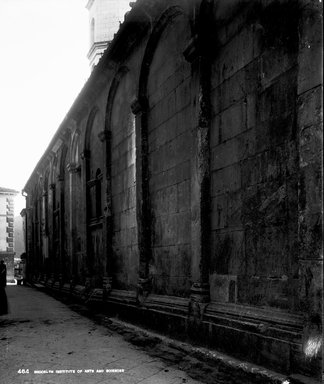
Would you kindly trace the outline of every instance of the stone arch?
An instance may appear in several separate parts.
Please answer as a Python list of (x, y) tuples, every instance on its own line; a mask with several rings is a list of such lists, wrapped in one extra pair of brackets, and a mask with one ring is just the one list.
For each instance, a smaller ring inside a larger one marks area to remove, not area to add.
[(68, 148), (64, 143), (61, 152), (60, 160), (59, 171), (59, 179), (64, 179), (66, 166), (66, 162), (68, 150)]
[(58, 160), (56, 155), (54, 155), (51, 160), (50, 163), (50, 184), (54, 184), (56, 183), (57, 175), (57, 166)]
[[(191, 162), (190, 154), (192, 143), (190, 124), (186, 127), (186, 118), (189, 114), (191, 92), (190, 87), (191, 66), (184, 58), (183, 53), (192, 38), (192, 25), (185, 9), (179, 6), (170, 6), (160, 17), (156, 23), (147, 44), (142, 63), (139, 82), (138, 100), (140, 115), (139, 120), (141, 136), (141, 204), (139, 208), (140, 225), (141, 229), (140, 238), (140, 276), (144, 281), (148, 279), (152, 281), (154, 293), (171, 294), (186, 294), (190, 288), (188, 276), (191, 268), (176, 266), (176, 250), (166, 246), (169, 240), (171, 244), (176, 244), (180, 241), (183, 246), (180, 251), (183, 255), (180, 262), (189, 266), (191, 254), (190, 241), (190, 201), (184, 209), (185, 214), (179, 214), (178, 208), (172, 206), (166, 202), (175, 199), (188, 191), (187, 196), (190, 196)], [(165, 251), (169, 255), (170, 265), (163, 267)], [(166, 66), (161, 64), (163, 55), (168, 59)], [(162, 281), (160, 273), (172, 276)], [(175, 46), (165, 40), (166, 36), (173, 39)], [(177, 270), (174, 275), (170, 275), (172, 270)], [(182, 68), (184, 78), (180, 80)], [(161, 59), (156, 59), (158, 51)], [(180, 35), (181, 30), (185, 32), (184, 36)], [(171, 167), (174, 171), (174, 176), (171, 175)], [(167, 179), (176, 181), (161, 182)], [(172, 285), (171, 279), (178, 282)], [(178, 138), (173, 132), (178, 131)], [(150, 82), (154, 80), (154, 88)], [(183, 148), (188, 149), (187, 154)]]
[[(104, 149), (100, 138), (102, 130), (104, 124), (101, 117), (99, 108), (96, 105), (91, 111), (88, 118), (85, 132), (83, 157), (85, 162), (84, 186), (86, 207), (86, 261), (87, 277), (92, 279), (92, 284), (96, 286), (101, 286), (104, 272), (104, 261), (102, 244), (102, 240), (97, 242), (98, 238), (102, 239), (103, 233), (103, 212), (99, 213), (97, 209), (98, 206), (103, 207), (103, 201), (98, 204), (96, 200), (97, 196), (103, 197), (103, 193), (98, 194), (98, 186), (102, 187), (102, 172), (99, 180), (96, 174), (98, 169), (104, 169)], [(96, 246), (100, 243), (100, 247)]]
[(77, 167), (79, 164), (80, 159), (79, 158), (80, 152), (79, 154), (80, 138), (80, 133), (77, 129), (73, 134), (72, 138), (70, 150), (70, 164), (73, 166)]
[(179, 6), (172, 6), (163, 12), (153, 29), (147, 44), (144, 55), (141, 68), (139, 80), (138, 102), (143, 103), (142, 108), (147, 107), (147, 86), (151, 64), (153, 59), (154, 54), (158, 45), (160, 38), (163, 32), (171, 20), (181, 15), (185, 15), (185, 12), (183, 8)]
[(48, 223), (49, 211), (48, 213), (49, 208), (48, 203), (49, 205), (49, 199), (48, 195), (49, 189), (49, 182), (50, 172), (49, 165), (44, 172), (43, 189), (43, 198), (44, 226), (44, 235), (47, 236), (48, 234)]
[(91, 132), (95, 118), (98, 112), (99, 112), (99, 108), (96, 106), (94, 106), (91, 111), (87, 120), (85, 137), (84, 146), (84, 151), (89, 151), (90, 149), (90, 138)]
[(80, 230), (80, 224), (82, 221), (83, 210), (81, 208), (83, 198), (81, 173), (80, 154), (80, 132), (75, 123), (71, 139), (71, 144), (69, 148), (69, 161), (67, 167), (69, 173), (68, 192), (67, 192), (69, 204), (69, 222), (68, 224), (70, 235), (69, 240), (70, 269), (73, 281), (77, 282), (80, 277), (78, 268), (79, 264), (79, 257), (81, 250), (79, 246)]
[(124, 66), (123, 66), (121, 67), (120, 67), (112, 81), (109, 91), (106, 107), (105, 124), (105, 129), (106, 131), (110, 131), (110, 126), (112, 115), (113, 101), (114, 103), (115, 96), (121, 80), (125, 74), (129, 71), (128, 67)]
[(66, 181), (66, 163), (68, 152), (68, 146), (64, 143), (61, 148), (60, 153), (58, 167), (58, 194), (57, 198), (59, 202), (58, 207), (55, 213), (56, 224), (58, 232), (58, 236), (57, 240), (58, 244), (57, 253), (59, 261), (59, 273), (61, 277), (66, 276), (68, 272), (65, 265), (66, 261), (66, 225), (65, 221), (66, 207), (66, 193), (65, 189), (67, 184)]
[(132, 73), (126, 66), (122, 66), (117, 71), (111, 84), (107, 100), (105, 122), (106, 141), (107, 217), (107, 235), (108, 275), (114, 275), (114, 284), (116, 288), (134, 288), (137, 283), (137, 270), (122, 267), (129, 264), (137, 265), (138, 252), (136, 230), (136, 203), (135, 148), (136, 135), (135, 130), (135, 118), (132, 112), (131, 106), (136, 94), (136, 85)]
[(49, 187), (50, 169), (50, 165), (51, 164), (47, 163), (44, 173), (42, 187), (42, 195), (41, 204), (42, 208), (41, 225), (42, 243), (43, 265), (43, 273), (50, 273), (49, 256), (49, 216), (50, 218), (49, 211)]

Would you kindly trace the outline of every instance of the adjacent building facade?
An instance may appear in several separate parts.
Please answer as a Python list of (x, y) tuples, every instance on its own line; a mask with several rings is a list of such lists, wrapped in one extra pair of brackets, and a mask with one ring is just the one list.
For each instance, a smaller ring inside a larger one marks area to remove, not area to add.
[(4, 260), (7, 268), (7, 281), (14, 281), (14, 258), (15, 254), (14, 239), (14, 198), (19, 192), (15, 190), (6, 188), (0, 187), (0, 260)]
[(289, 1), (137, 0), (128, 14), (28, 180), (24, 189), (28, 195), (25, 215), (28, 279), (95, 302), (126, 318), (183, 337), (190, 337), (227, 353), (290, 375), (320, 377), (322, 313), (321, 180), (322, 138), (321, 1)]

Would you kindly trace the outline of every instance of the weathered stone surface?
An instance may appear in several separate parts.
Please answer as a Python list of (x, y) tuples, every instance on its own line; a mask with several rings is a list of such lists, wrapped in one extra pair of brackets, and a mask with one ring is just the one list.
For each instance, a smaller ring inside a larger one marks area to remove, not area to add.
[[(322, 283), (321, 271), (322, 201), (322, 104), (320, 64), (321, 48), (321, 16), (319, 2), (262, 0), (257, 2), (225, 1), (142, 0), (137, 2), (75, 103), (28, 182), (27, 236), (29, 252), (28, 276), (35, 279), (45, 273), (52, 278), (46, 283), (59, 291), (68, 284), (85, 287), (79, 296), (88, 300), (90, 294), (97, 302), (105, 281), (109, 280), (109, 292), (102, 293), (106, 302), (122, 315), (147, 325), (158, 324), (163, 331), (186, 335), (269, 366), (277, 366), (284, 372), (319, 376), (319, 351), (310, 361), (304, 358), (308, 335), (321, 315)], [(303, 330), (300, 312), (307, 318)], [(75, 164), (76, 173), (64, 172)], [(273, 327), (259, 322), (259, 317), (271, 323)]]

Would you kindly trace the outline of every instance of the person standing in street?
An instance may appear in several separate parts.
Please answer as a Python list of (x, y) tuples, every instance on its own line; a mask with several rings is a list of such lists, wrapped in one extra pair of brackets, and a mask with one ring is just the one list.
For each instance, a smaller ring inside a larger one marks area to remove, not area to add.
[(6, 293), (5, 289), (7, 281), (7, 274), (6, 265), (5, 265), (3, 260), (1, 260), (0, 263), (0, 315), (4, 315), (8, 313), (8, 305)]

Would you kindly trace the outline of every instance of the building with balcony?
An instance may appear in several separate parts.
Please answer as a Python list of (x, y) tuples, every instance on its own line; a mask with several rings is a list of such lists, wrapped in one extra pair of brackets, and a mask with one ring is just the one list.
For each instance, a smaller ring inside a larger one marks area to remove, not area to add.
[(14, 227), (14, 198), (19, 192), (15, 190), (6, 188), (0, 187), (0, 260), (4, 260), (7, 268), (7, 281), (13, 281), (14, 277), (14, 262), (15, 250)]

